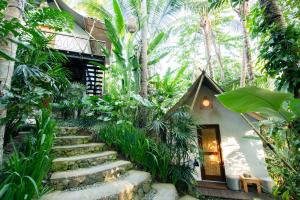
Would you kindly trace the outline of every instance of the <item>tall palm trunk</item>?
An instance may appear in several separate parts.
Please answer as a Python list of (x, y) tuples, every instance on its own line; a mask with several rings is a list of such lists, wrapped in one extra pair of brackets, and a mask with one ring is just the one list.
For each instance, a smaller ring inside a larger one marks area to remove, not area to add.
[(148, 43), (147, 39), (148, 29), (148, 24), (146, 19), (147, 15), (147, 0), (142, 0), (141, 10), (142, 12), (142, 18), (145, 20), (143, 26), (141, 36), (142, 43), (141, 54), (141, 87), (140, 94), (143, 98), (147, 98), (148, 91), (148, 66), (147, 64), (148, 60), (147, 55)]
[[(245, 66), (248, 71), (249, 82), (250, 84), (253, 82), (254, 78), (253, 68), (251, 51), (249, 35), (248, 31), (246, 27), (246, 17), (248, 16), (249, 12), (249, 3), (248, 1), (244, 1), (241, 5), (240, 3), (240, 7), (238, 12), (242, 26), (243, 34), (243, 49), (244, 53), (243, 58), (245, 59), (244, 62), (246, 66)], [(245, 72), (246, 74), (246, 69)]]
[(205, 52), (206, 56), (206, 69), (208, 69), (210, 77), (213, 79), (214, 78), (213, 67), (212, 69), (211, 58), (211, 39), (209, 29), (209, 27), (208, 22), (209, 24), (208, 17), (206, 16), (202, 18), (200, 24), (202, 28), (204, 37)]
[(247, 72), (246, 68), (247, 70), (246, 65), (246, 60), (245, 56), (246, 58), (246, 53), (244, 48), (243, 47), (242, 56), (242, 61), (241, 68), (240, 83), (240, 87), (244, 87), (246, 82), (246, 70)]
[(224, 69), (224, 68), (221, 57), (220, 48), (218, 48), (216, 42), (214, 34), (210, 25), (209, 24), (210, 30), (211, 39), (214, 49), (215, 53), (217, 57), (218, 62), (220, 67), (220, 80), (223, 81), (225, 80)]
[[(4, 59), (4, 58), (0, 57), (0, 70), (1, 92), (0, 90), (1, 96), (2, 96), (4, 92), (4, 89), (10, 89), (11, 85), (11, 81), (13, 73), (14, 67), (14, 61)], [(6, 14), (5, 16), (6, 20), (10, 20), (15, 19), (21, 20), (22, 14), (23, 14), (24, 6), (26, 1), (24, 0), (8, 0), (8, 4), (6, 10)], [(17, 44), (13, 43), (14, 42), (9, 41), (5, 43), (2, 40), (0, 43), (0, 49), (3, 51), (12, 58), (16, 58)], [(3, 147), (4, 141), (5, 125), (0, 126), (0, 164), (2, 164), (3, 158)], [(2, 119), (6, 117), (7, 111), (6, 109), (1, 109), (0, 112), (0, 119)], [(9, 39), (14, 39), (14, 38), (13, 34), (9, 34)]]
[[(148, 42), (147, 38), (148, 30), (147, 11), (147, 0), (141, 0), (141, 6), (142, 18), (144, 21), (141, 36), (141, 40), (142, 44), (141, 51), (140, 59), (141, 63), (141, 75), (140, 94), (143, 98), (147, 98), (148, 94), (148, 64), (147, 66), (148, 59), (147, 54), (148, 46)], [(147, 121), (147, 112), (145, 108), (141, 108), (139, 114), (139, 125), (140, 127), (144, 127), (146, 125)]]
[(266, 8), (264, 10), (264, 16), (266, 17), (267, 21), (270, 25), (273, 23), (277, 26), (281, 28), (285, 28), (287, 25), (282, 13), (278, 4), (277, 0), (259, 0), (260, 5), (262, 8)]

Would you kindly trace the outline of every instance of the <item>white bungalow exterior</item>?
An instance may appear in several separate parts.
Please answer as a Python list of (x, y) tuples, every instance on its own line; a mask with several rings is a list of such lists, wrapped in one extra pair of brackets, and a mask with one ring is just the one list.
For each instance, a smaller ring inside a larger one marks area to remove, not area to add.
[[(203, 162), (195, 166), (195, 178), (199, 181), (215, 181), (226, 182), (226, 177), (238, 177), (246, 173), (258, 178), (264, 179), (269, 177), (265, 161), (265, 156), (262, 142), (258, 137), (249, 124), (243, 119), (239, 113), (235, 113), (228, 110), (217, 100), (216, 95), (222, 93), (222, 89), (211, 79), (203, 72), (190, 88), (187, 92), (171, 110), (170, 112), (175, 111), (179, 106), (187, 105), (191, 107), (191, 113), (196, 123), (200, 125), (195, 133), (197, 139), (195, 142), (203, 151)], [(247, 119), (255, 124), (260, 118), (258, 114), (251, 113), (246, 115)], [(244, 136), (253, 136), (247, 138)], [(197, 157), (194, 157), (196, 162)]]

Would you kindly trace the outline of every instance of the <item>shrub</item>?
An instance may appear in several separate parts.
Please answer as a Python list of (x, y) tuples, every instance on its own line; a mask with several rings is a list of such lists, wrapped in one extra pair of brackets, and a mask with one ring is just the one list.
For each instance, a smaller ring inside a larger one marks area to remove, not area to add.
[(170, 119), (166, 123), (167, 130), (166, 141), (158, 142), (146, 134), (145, 130), (136, 128), (130, 123), (125, 123), (127, 122), (117, 124), (113, 123), (107, 124), (100, 127), (96, 131), (100, 133), (100, 138), (109, 145), (123, 153), (125, 157), (135, 163), (140, 167), (151, 173), (153, 177), (162, 182), (170, 182), (178, 186), (179, 190), (185, 190), (194, 183), (193, 170), (191, 163), (190, 153), (195, 153), (197, 149), (193, 144), (194, 135), (192, 134), (190, 116), (185, 111), (178, 111), (172, 115)]
[(31, 199), (35, 197), (39, 197), (41, 193), (46, 191), (43, 187), (43, 180), (46, 177), (51, 165), (51, 159), (49, 155), (53, 143), (55, 124), (54, 120), (51, 119), (50, 112), (46, 110), (42, 110), (42, 114), (37, 120), (37, 126), (33, 134), (29, 136), (25, 146), (23, 154), (15, 149), (14, 153), (4, 165), (0, 172), (0, 199), (6, 200), (17, 199)]

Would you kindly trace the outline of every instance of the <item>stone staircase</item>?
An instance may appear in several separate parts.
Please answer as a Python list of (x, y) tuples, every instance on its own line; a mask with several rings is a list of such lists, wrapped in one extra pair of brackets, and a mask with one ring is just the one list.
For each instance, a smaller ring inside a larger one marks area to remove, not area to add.
[(117, 152), (109, 150), (105, 144), (101, 143), (94, 143), (91, 135), (85, 134), (78, 128), (72, 127), (61, 127), (58, 132), (53, 149), (53, 154), (57, 157), (53, 160), (51, 172), (50, 184), (55, 190), (41, 197), (42, 200), (113, 200), (117, 199), (124, 200), (175, 200), (179, 198), (175, 187), (171, 184), (152, 183), (151, 176), (148, 172), (141, 171), (133, 169), (133, 164), (128, 161), (119, 159)]

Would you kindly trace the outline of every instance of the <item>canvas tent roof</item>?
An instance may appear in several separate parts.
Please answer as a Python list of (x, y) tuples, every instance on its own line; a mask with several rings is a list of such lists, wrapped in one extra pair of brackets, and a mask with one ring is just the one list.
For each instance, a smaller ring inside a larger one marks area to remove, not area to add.
[[(187, 91), (172, 108), (168, 111), (167, 116), (171, 113), (175, 112), (178, 108), (184, 105), (190, 97), (197, 96), (200, 89), (204, 84), (218, 94), (220, 94), (224, 92), (224, 90), (213, 80), (208, 76), (206, 74), (203, 70), (201, 74)], [(260, 120), (264, 119), (265, 118), (256, 113), (247, 113), (247, 115), (259, 121)]]
[(107, 37), (106, 34), (106, 30), (105, 26), (103, 22), (97, 19), (92, 18), (84, 16), (80, 14), (71, 8), (62, 0), (47, 0), (47, 2), (49, 6), (58, 8), (68, 13), (72, 16), (73, 16), (75, 23), (88, 33), (89, 33), (97, 40), (99, 40), (105, 42), (106, 46), (106, 47), (109, 51), (111, 48), (111, 43)]

